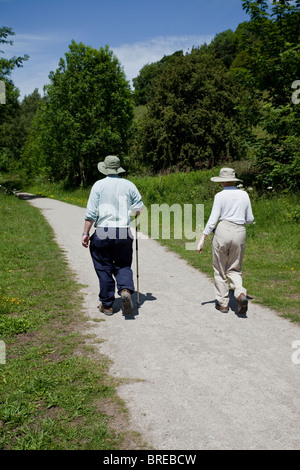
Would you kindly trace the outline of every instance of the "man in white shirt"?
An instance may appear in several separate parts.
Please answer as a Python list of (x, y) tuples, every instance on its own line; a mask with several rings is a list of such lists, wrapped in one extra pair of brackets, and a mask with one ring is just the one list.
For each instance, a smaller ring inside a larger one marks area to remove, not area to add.
[[(121, 298), (124, 315), (131, 315), (133, 311), (133, 305), (131, 296), (134, 291), (133, 275), (131, 267), (132, 261), (132, 249), (133, 237), (130, 230), (132, 214), (139, 215), (143, 207), (141, 196), (135, 185), (128, 180), (119, 176), (126, 171), (120, 165), (119, 157), (109, 155), (104, 161), (98, 164), (98, 170), (107, 177), (97, 181), (92, 187), (86, 209), (84, 228), (82, 236), (82, 246), (89, 247), (95, 270), (99, 280), (100, 291), (99, 296), (100, 303), (99, 310), (106, 315), (113, 315), (113, 303), (115, 299), (115, 280), (118, 292)], [(90, 238), (90, 230), (94, 224), (96, 230)]]
[(223, 190), (216, 194), (212, 210), (210, 216), (198, 245), (198, 250), (201, 254), (203, 247), (205, 238), (212, 232), (218, 222), (213, 239), (213, 262), (215, 286), (215, 292), (217, 301), (216, 308), (223, 312), (228, 312), (229, 295), (228, 278), (231, 286), (234, 290), (234, 294), (237, 300), (238, 308), (238, 314), (241, 315), (247, 313), (248, 303), (245, 289), (242, 284), (242, 264), (245, 247), (246, 235), (245, 224), (251, 224), (254, 219), (250, 200), (248, 195), (245, 191), (241, 190), (236, 187), (236, 182), (241, 180), (236, 178), (234, 169), (229, 168), (222, 168), (218, 177), (211, 178), (212, 181), (222, 183)]

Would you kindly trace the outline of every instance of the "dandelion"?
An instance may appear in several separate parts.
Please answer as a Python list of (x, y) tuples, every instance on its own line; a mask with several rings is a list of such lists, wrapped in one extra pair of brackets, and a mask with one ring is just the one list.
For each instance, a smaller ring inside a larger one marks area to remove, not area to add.
[(292, 266), (291, 271), (294, 271), (294, 268)]

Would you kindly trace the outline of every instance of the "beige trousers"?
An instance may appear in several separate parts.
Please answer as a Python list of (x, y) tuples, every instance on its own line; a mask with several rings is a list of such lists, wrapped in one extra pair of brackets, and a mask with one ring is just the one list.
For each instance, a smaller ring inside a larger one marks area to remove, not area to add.
[(229, 289), (228, 278), (230, 283), (230, 287), (234, 290), (234, 294), (236, 298), (242, 293), (246, 295), (246, 289), (243, 288), (242, 283), (242, 264), (245, 247), (246, 235), (245, 226), (236, 224), (228, 221), (223, 220), (218, 225), (215, 232), (212, 243), (213, 247), (213, 263), (215, 284), (214, 285), (216, 298), (221, 307), (227, 307), (229, 302)]

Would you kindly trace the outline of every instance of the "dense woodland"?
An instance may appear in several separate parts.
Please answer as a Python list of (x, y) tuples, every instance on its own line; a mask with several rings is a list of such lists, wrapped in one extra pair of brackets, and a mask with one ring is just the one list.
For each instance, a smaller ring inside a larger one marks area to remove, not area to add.
[[(300, 1), (252, 1), (241, 2), (249, 17), (249, 21), (239, 24), (235, 31), (229, 30), (218, 33), (210, 44), (194, 45), (190, 52), (179, 51), (156, 62), (144, 66), (133, 81), (134, 91), (130, 87), (121, 64), (109, 46), (97, 49), (72, 41), (64, 58), (61, 58), (56, 71), (49, 71), (50, 84), (45, 87), (43, 98), (36, 90), (20, 102), (19, 93), (10, 77), (13, 67), (26, 66), (27, 56), (8, 59), (0, 58), (0, 79), (6, 83), (6, 104), (0, 106), (0, 175), (13, 175), (23, 181), (46, 181), (60, 182), (65, 186), (87, 186), (94, 182), (96, 163), (109, 154), (118, 154), (131, 174), (151, 174), (208, 169), (222, 165), (233, 165), (238, 162), (243, 175), (259, 188), (275, 187), (279, 190), (299, 190), (300, 175)], [(10, 43), (15, 33), (11, 27), (3, 26), (0, 30), (0, 44)]]

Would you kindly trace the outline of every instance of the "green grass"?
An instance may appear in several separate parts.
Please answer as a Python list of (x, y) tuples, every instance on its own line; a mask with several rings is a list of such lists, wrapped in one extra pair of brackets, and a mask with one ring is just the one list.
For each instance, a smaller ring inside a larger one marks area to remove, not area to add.
[[(1, 251), (0, 266), (0, 339), (5, 346), (5, 355), (1, 354), (0, 373), (1, 394), (0, 399), (0, 450), (106, 450), (141, 448), (138, 435), (127, 431), (127, 415), (124, 405), (117, 395), (116, 390), (118, 383), (108, 375), (108, 359), (98, 356), (92, 347), (86, 345), (86, 335), (80, 333), (85, 320), (82, 310), (81, 286), (76, 283), (62, 252), (53, 240), (53, 232), (39, 211), (26, 202), (14, 196), (0, 192), (0, 213), (2, 224), (0, 235)], [(118, 416), (118, 427), (114, 426), (113, 416)]]
[[(79, 286), (74, 280), (61, 251), (53, 240), (53, 232), (39, 211), (12, 195), (0, 193), (0, 213), (3, 224), (0, 232), (1, 252), (0, 265), (0, 338), (6, 344), (6, 364), (0, 364), (0, 449), (8, 450), (73, 449), (131, 449), (142, 448), (138, 434), (127, 432), (126, 409), (115, 393), (117, 384), (109, 375), (107, 359), (98, 357), (86, 346), (85, 339), (79, 331), (85, 319), (81, 313), (82, 303)], [(253, 301), (269, 307), (294, 322), (300, 322), (299, 305), (299, 223), (300, 217), (299, 194), (268, 193), (260, 194), (249, 190), (256, 222), (247, 228), (247, 243), (243, 271), (244, 284)], [(148, 210), (154, 204), (204, 204), (206, 222), (211, 210), (214, 194), (222, 188), (210, 182), (210, 177), (218, 170), (210, 171), (152, 177), (129, 178), (139, 187)], [(193, 266), (212, 277), (211, 235), (205, 242), (203, 255), (185, 250), (185, 239), (160, 240), (165, 246), (179, 254)], [(63, 190), (61, 185), (44, 185), (19, 188), (20, 189), (85, 207), (90, 189)], [(118, 417), (118, 428), (114, 424), (114, 416)]]
[[(247, 227), (247, 240), (243, 271), (244, 284), (253, 301), (269, 307), (295, 322), (300, 322), (299, 299), (299, 275), (300, 271), (299, 256), (299, 244), (300, 198), (299, 194), (281, 193), (266, 191), (260, 194), (254, 189), (245, 188), (249, 193), (255, 218), (255, 224)], [(149, 212), (149, 221), (151, 204), (204, 204), (204, 222), (208, 219), (212, 206), (214, 194), (221, 190), (221, 186), (210, 181), (211, 176), (218, 174), (218, 169), (157, 176), (137, 177), (129, 177), (138, 187)], [(164, 244), (188, 261), (191, 265), (212, 277), (213, 275), (212, 266), (211, 243), (211, 235), (205, 242), (203, 255), (199, 255), (196, 251), (187, 251), (185, 247), (186, 239), (159, 240)], [(89, 188), (84, 190), (63, 191), (59, 186), (30, 187), (31, 191), (85, 207), (89, 193)]]
[[(285, 222), (285, 204), (297, 203), (297, 198), (289, 196), (282, 196), (271, 200), (261, 199), (254, 201), (252, 205), (256, 219), (255, 224), (246, 227), (247, 233), (246, 251), (243, 266), (243, 282), (252, 301), (268, 307), (295, 322), (300, 322), (299, 297), (300, 266), (299, 257), (299, 226), (297, 222)], [(213, 278), (212, 261), (212, 234), (205, 240), (204, 251), (200, 256), (197, 252), (185, 250), (185, 240), (162, 240), (162, 243), (179, 254), (193, 266)]]

